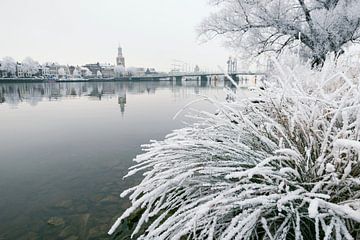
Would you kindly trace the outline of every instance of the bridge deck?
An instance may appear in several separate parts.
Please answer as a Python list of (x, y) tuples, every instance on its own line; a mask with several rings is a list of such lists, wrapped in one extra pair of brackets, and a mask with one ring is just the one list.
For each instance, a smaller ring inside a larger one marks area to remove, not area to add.
[[(162, 74), (147, 75), (139, 77), (140, 78), (165, 78), (184, 77), (192, 77), (211, 76), (224, 76), (227, 74), (221, 73), (208, 73), (200, 72), (198, 73), (187, 73), (169, 74)], [(266, 75), (265, 73), (261, 72), (238, 72), (229, 74), (230, 75), (246, 76), (247, 75)], [(134, 76), (133, 78), (138, 78)]]

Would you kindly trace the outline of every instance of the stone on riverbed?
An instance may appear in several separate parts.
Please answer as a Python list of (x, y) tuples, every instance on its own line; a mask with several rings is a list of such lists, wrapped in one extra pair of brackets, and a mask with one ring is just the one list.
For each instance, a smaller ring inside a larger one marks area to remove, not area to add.
[(100, 203), (114, 203), (119, 202), (120, 198), (115, 196), (110, 195), (100, 200)]
[(50, 225), (57, 226), (63, 225), (65, 222), (63, 218), (57, 217), (52, 217), (46, 222)]

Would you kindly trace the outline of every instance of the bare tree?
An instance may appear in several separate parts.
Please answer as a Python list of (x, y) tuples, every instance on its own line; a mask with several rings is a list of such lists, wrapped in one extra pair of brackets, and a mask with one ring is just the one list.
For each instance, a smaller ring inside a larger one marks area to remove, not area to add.
[(292, 48), (298, 45), (300, 39), (308, 58), (312, 59), (313, 65), (317, 65), (322, 64), (325, 59), (327, 53), (332, 52), (338, 55), (342, 53), (344, 45), (353, 42), (358, 42), (360, 38), (360, 1), (356, 0), (246, 0), (210, 0), (210, 3), (219, 7), (218, 11), (212, 14), (204, 20), (200, 27), (200, 34), (210, 39), (220, 35), (224, 36), (233, 47), (240, 47), (245, 49), (253, 55), (257, 55), (267, 52), (281, 53), (285, 48)]

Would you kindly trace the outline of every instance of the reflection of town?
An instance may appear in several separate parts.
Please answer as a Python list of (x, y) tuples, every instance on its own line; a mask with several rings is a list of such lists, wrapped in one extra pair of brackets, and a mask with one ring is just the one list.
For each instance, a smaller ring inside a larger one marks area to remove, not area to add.
[(215, 88), (222, 89), (227, 82), (219, 81), (209, 81), (205, 82), (199, 81), (181, 81), (183, 82), (160, 81), (138, 82), (135, 81), (131, 82), (87, 82), (65, 83), (22, 83), (0, 84), (0, 104), (4, 103), (15, 106), (23, 102), (29, 103), (33, 106), (42, 101), (58, 101), (64, 99), (69, 99), (81, 97), (87, 97), (91, 100), (99, 101), (110, 98), (117, 98), (120, 106), (121, 112), (125, 112), (126, 98), (127, 94), (132, 94), (136, 95), (141, 94), (155, 94), (156, 91), (162, 89), (169, 89), (174, 93), (174, 97), (181, 97), (184, 93), (185, 95), (194, 94), (204, 94), (211, 89)]

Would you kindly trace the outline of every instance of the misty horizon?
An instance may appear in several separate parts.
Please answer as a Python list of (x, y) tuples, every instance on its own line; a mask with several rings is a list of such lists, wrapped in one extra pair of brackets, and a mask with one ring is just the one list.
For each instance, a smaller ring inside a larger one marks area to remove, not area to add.
[(5, 0), (0, 2), (1, 9), (7, 9), (0, 17), (4, 34), (0, 46), (1, 57), (9, 56), (20, 62), (29, 56), (40, 63), (49, 62), (56, 62), (67, 65), (82, 65), (95, 62), (115, 64), (117, 47), (121, 45), (129, 66), (144, 67), (152, 67), (162, 71), (169, 71), (173, 60), (180, 60), (195, 65), (201, 65), (213, 69), (224, 65), (230, 53), (225, 49), (220, 41), (200, 42), (196, 29), (202, 21), (212, 10), (207, 0), (195, 1), (156, 1), (148, 2), (144, 0), (134, 1), (127, 0), (120, 2), (113, 0), (100, 2), (96, 1), (75, 1), (65, 0), (60, 3), (41, 0), (28, 2), (24, 0)]

